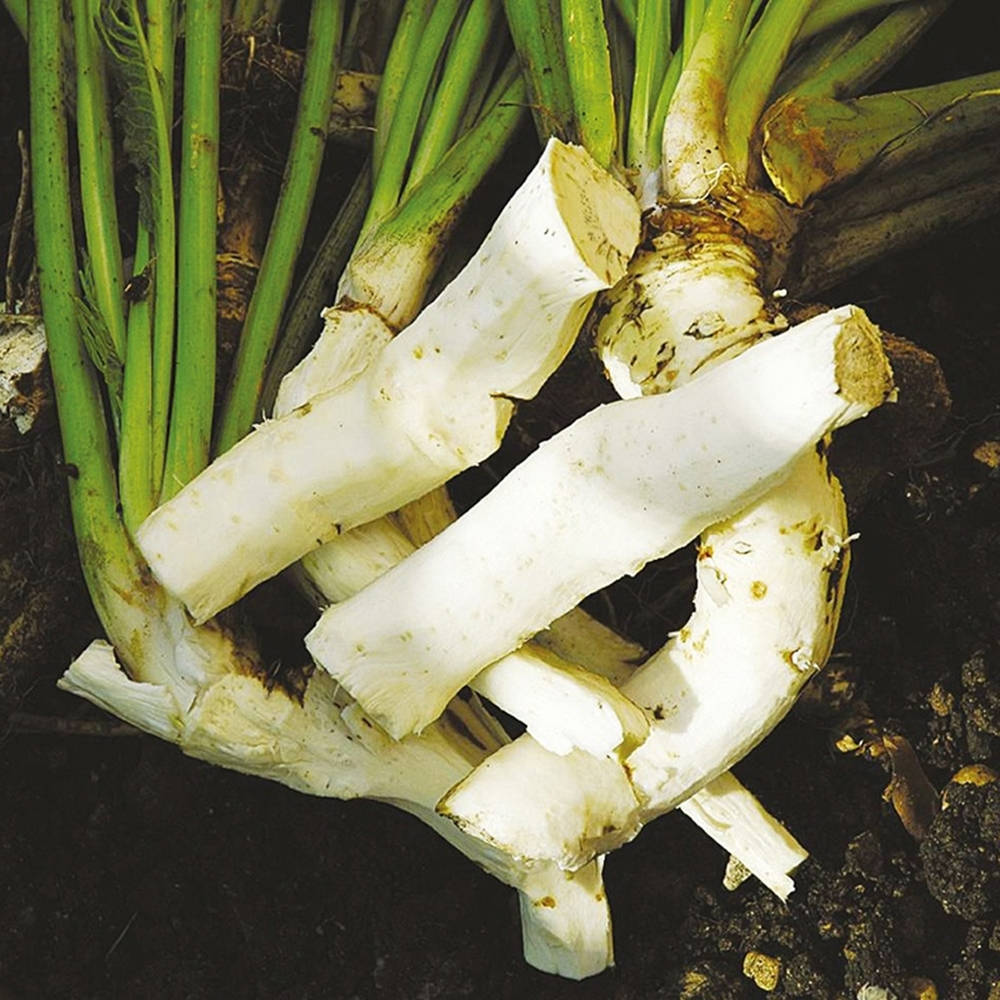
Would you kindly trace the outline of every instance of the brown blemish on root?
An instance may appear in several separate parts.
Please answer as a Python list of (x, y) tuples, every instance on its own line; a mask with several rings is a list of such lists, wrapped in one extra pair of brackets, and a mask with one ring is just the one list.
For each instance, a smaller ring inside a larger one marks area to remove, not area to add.
[(557, 906), (556, 900), (551, 896), (548, 895), (533, 901), (533, 905), (537, 907), (554, 908)]
[(767, 592), (767, 585), (762, 581), (756, 580), (751, 583), (750, 592), (752, 597), (757, 600), (763, 599)]

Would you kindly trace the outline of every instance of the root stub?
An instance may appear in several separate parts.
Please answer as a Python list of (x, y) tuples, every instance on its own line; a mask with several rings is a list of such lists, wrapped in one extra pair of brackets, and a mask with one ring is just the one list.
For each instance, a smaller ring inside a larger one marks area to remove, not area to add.
[(850, 401), (871, 409), (895, 398), (893, 374), (882, 346), (880, 332), (856, 306), (846, 306), (836, 312), (850, 310), (850, 320), (844, 323), (835, 343), (835, 376), (838, 386), (838, 392)]

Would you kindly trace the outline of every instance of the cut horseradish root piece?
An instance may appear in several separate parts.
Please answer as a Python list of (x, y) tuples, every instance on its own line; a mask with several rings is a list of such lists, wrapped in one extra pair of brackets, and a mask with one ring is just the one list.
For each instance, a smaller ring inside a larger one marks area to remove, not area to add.
[(549, 863), (525, 865), (464, 833), (435, 812), (435, 802), (452, 785), (500, 745), (503, 737), (474, 701), (456, 699), (446, 715), (420, 736), (396, 743), (380, 732), (328, 677), (316, 671), (299, 700), (278, 688), (266, 689), (257, 677), (233, 672), (206, 679), (197, 701), (181, 705), (166, 684), (133, 681), (121, 668), (109, 643), (98, 641), (76, 659), (58, 685), (106, 709), (138, 727), (177, 744), (187, 754), (221, 766), (275, 780), (306, 794), (348, 799), (361, 796), (388, 802), (420, 818), (481, 868), (518, 890), (526, 961), (544, 971), (576, 979), (598, 974), (613, 962), (610, 914), (601, 879), (600, 859), (571, 874)]
[(339, 532), (392, 511), (494, 452), (512, 414), (514, 398), (530, 398), (566, 355), (595, 293), (619, 280), (638, 239), (638, 209), (632, 196), (581, 149), (551, 140), (536, 167), (503, 211), (477, 254), (442, 294), (381, 352), (374, 363), (341, 389), (319, 396), (280, 419), (266, 421), (142, 523), (136, 541), (157, 577), (201, 622)]
[[(528, 732), (547, 750), (562, 755), (577, 747), (593, 755), (627, 754), (645, 739), (649, 727), (644, 713), (615, 688), (611, 681), (577, 665), (539, 644), (531, 642), (484, 668), (469, 684), (478, 693), (526, 725)], [(299, 565), (306, 580), (305, 589), (314, 592), (317, 604), (345, 600), (381, 576), (416, 550), (391, 518), (385, 517), (351, 530), (305, 556)], [(601, 632), (597, 623), (589, 622), (590, 641)], [(620, 639), (614, 649), (631, 648)]]
[(701, 530), (751, 503), (792, 471), (796, 461), (829, 431), (864, 415), (892, 394), (891, 374), (877, 332), (859, 309), (846, 307), (823, 314), (719, 366), (672, 394), (615, 402), (590, 413), (547, 442), (459, 521), (354, 598), (328, 610), (306, 640), (311, 653), (397, 739), (426, 726), (474, 675), (577, 604), (582, 597), (689, 542)]
[[(546, 752), (530, 739), (522, 737), (496, 751), (438, 804), (438, 811), (465, 832), (503, 852), (533, 865), (542, 859), (570, 871), (592, 863), (592, 859), (621, 846), (638, 834), (646, 817), (640, 788), (631, 784), (626, 769), (613, 760), (598, 760), (580, 753), (557, 757)], [(807, 856), (807, 852), (731, 773), (724, 773), (679, 805), (683, 812), (783, 901), (795, 887), (790, 875)], [(531, 774), (531, 782), (514, 777)]]
[(782, 825), (765, 811), (758, 800), (729, 772), (721, 775), (679, 805), (680, 809), (708, 835), (727, 850), (747, 872), (757, 877), (763, 884), (784, 901), (795, 888), (790, 875), (809, 854)]
[[(557, 653), (531, 643), (486, 668), (470, 682), (473, 689), (525, 725), (543, 747), (561, 755), (577, 747), (598, 756), (627, 753), (644, 740), (649, 728), (645, 715), (606, 679), (576, 666)], [(296, 568), (304, 589), (320, 607), (347, 599), (412, 553), (416, 547), (446, 528), (456, 517), (443, 487), (413, 502), (394, 515), (384, 516), (345, 532), (304, 556)], [(275, 407), (276, 416), (289, 411), (326, 386), (332, 388), (356, 377), (391, 339), (388, 329), (370, 310), (333, 308), (325, 310), (326, 328), (313, 350), (284, 380)], [(589, 625), (586, 642), (591, 649), (600, 640), (615, 653), (628, 648), (635, 658), (637, 650), (615, 636), (613, 642), (584, 616)]]

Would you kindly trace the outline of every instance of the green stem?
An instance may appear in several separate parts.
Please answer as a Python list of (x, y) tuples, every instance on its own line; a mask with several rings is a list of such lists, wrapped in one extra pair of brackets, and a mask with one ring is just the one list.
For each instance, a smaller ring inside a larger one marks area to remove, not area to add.
[(441, 158), (453, 142), (458, 132), (463, 114), (487, 56), (498, 49), (503, 42), (495, 33), (501, 11), (499, 0), (473, 0), (449, 49), (443, 70), (432, 101), (430, 115), (422, 132), (406, 182), (406, 191), (418, 183)]
[(823, 229), (833, 232), (838, 224), (856, 222), (862, 219), (887, 214), (916, 202), (978, 179), (987, 179), (994, 170), (1000, 154), (1000, 136), (994, 134), (956, 141), (933, 156), (885, 170), (882, 162), (864, 175), (863, 180), (837, 191), (836, 196), (818, 201), (815, 210)]
[(770, 0), (745, 42), (726, 94), (726, 141), (730, 162), (739, 178), (747, 177), (750, 160), (750, 145), (762, 112), (788, 56), (810, 4), (801, 0)]
[(160, 501), (168, 499), (207, 465), (209, 457), (215, 374), (216, 340), (216, 231), (219, 145), (219, 95), (222, 13), (220, 0), (207, 0), (188, 6), (186, 15), (183, 131), (180, 162), (180, 189), (177, 332), (172, 402), (166, 460)]
[(234, 0), (232, 7), (232, 12), (228, 20), (229, 25), (235, 32), (248, 33), (261, 15), (263, 10), (263, 0)]
[(647, 138), (647, 146), (645, 156), (646, 169), (651, 170), (659, 167), (662, 155), (662, 137), (667, 113), (682, 72), (683, 64), (683, 53), (679, 47), (674, 53), (668, 65), (653, 111)]
[(316, 0), (312, 10), (298, 111), (280, 195), (258, 277), (248, 311), (218, 429), (216, 451), (225, 451), (249, 431), (255, 418), (260, 417), (260, 399), (266, 367), (275, 342), (314, 195), (325, 148), (326, 126), (330, 118), (338, 65), (337, 55), (343, 22), (344, 0)]
[(627, 146), (627, 139), (630, 116), (632, 82), (635, 77), (635, 52), (634, 39), (617, 10), (611, 10), (608, 15), (607, 32), (610, 59), (615, 131), (614, 143), (615, 155), (615, 167), (624, 167)]
[(575, 118), (580, 141), (597, 162), (606, 168), (610, 167), (616, 151), (617, 129), (609, 43), (602, 0), (562, 0), (563, 46), (572, 96)]
[(858, 94), (883, 75), (913, 46), (930, 26), (948, 7), (952, 0), (919, 0), (891, 12), (858, 42), (818, 74), (806, 80), (791, 92), (797, 96), (827, 96), (840, 99)]
[(633, 79), (628, 130), (626, 164), (631, 167), (646, 167), (651, 121), (655, 113), (655, 106), (662, 87), (671, 53), (671, 30), (670, 5), (659, 0), (639, 0), (635, 39), (635, 70)]
[[(120, 440), (118, 473), (123, 520), (132, 533), (157, 504), (166, 451), (173, 357), (172, 326), (164, 328), (173, 318), (154, 310), (150, 302), (168, 300), (173, 290), (167, 289), (162, 297), (155, 292), (159, 271), (152, 256), (153, 250), (173, 246), (173, 206), (172, 181), (168, 172), (167, 183), (161, 183), (153, 195), (155, 222), (165, 239), (156, 241), (141, 213), (137, 223), (133, 272), (142, 284), (152, 276), (152, 289), (132, 302), (128, 312), (122, 407), (122, 435)], [(147, 52), (156, 77), (148, 85), (155, 87), (165, 124), (172, 119), (175, 27), (173, 10), (165, 0), (147, 2), (146, 32)], [(158, 137), (160, 170), (169, 169), (170, 159), (169, 133), (165, 126)], [(158, 324), (159, 336), (154, 335), (154, 326)]]
[(1000, 131), (1000, 71), (929, 86), (839, 101), (826, 97), (793, 97), (780, 100), (767, 117), (762, 155), (765, 166), (776, 188), (793, 204), (801, 205), (821, 191), (866, 171), (865, 184), (875, 168), (886, 174), (953, 149), (960, 159), (962, 148)]
[(341, 292), (376, 309), (390, 325), (402, 327), (413, 319), (433, 277), (450, 234), (465, 204), (488, 170), (499, 162), (523, 118), (525, 86), (513, 58), (494, 89), (499, 95), (487, 97), (486, 110), (475, 126), (455, 143), (435, 169), (403, 199), (399, 206), (372, 231), (359, 241), (341, 281)]
[(113, 162), (113, 147), (107, 82), (99, 38), (94, 19), (96, 12), (96, 0), (72, 0), (76, 64), (76, 128), (79, 157), (81, 200), (92, 282), (97, 301), (93, 303), (103, 319), (115, 353), (119, 359), (124, 359), (126, 336), (122, 294), (122, 262), (118, 231)]
[(146, 37), (151, 60), (161, 81), (162, 102), (167, 122), (172, 124), (174, 96), (176, 25), (176, 5), (169, 0), (146, 0)]
[[(723, 98), (729, 86), (743, 28), (752, 0), (719, 0), (707, 5), (697, 39), (684, 65), (665, 118), (662, 137), (663, 149), (662, 161), (663, 187), (669, 199), (685, 202), (701, 200), (730, 173), (725, 138), (726, 103)], [(689, 25), (686, 17), (683, 50), (687, 51), (689, 40)]]
[(868, 31), (862, 20), (854, 19), (829, 32), (822, 37), (810, 40), (808, 44), (796, 48), (792, 58), (776, 82), (773, 93), (778, 97), (798, 88), (804, 81), (823, 73), (838, 59), (855, 45)]
[[(405, 86), (399, 94), (380, 160), (376, 164), (371, 199), (362, 232), (367, 233), (396, 206), (401, 195), (408, 164), (413, 150), (414, 138), (432, 79), (455, 20), (462, 5), (462, 0), (437, 0), (426, 24), (406, 77)], [(383, 96), (380, 90), (378, 108), (383, 104)]]
[[(741, 34), (740, 45), (744, 44), (754, 25), (755, 19), (759, 11), (765, 0), (752, 0), (752, 2), (747, 10), (744, 20), (743, 30)], [(806, 0), (806, 5), (816, 0)]]
[(375, 112), (375, 125), (372, 144), (373, 176), (378, 176), (396, 112), (407, 85), (409, 74), (427, 22), (434, 5), (432, 0), (406, 0), (387, 57), (379, 89), (379, 94)]
[[(636, 0), (614, 0), (614, 6), (630, 34), (634, 36), (637, 31), (638, 20), (640, 16)], [(669, 20), (669, 0), (662, 0), (662, 2), (657, 2), (657, 6), (663, 9)], [(643, 2), (648, 2), (648, 0), (638, 0), (640, 10)]]
[(558, 0), (503, 0), (509, 28), (528, 87), (530, 106), (539, 138), (544, 143), (551, 135), (566, 141), (577, 140), (574, 120), (573, 99), (562, 43), (562, 32), (558, 10)]
[(369, 72), (380, 72), (384, 64), (400, 14), (403, 0), (356, 0), (352, 10), (351, 17), (345, 30), (342, 51), (342, 66), (349, 70), (353, 69)]
[[(156, 505), (159, 470), (154, 473), (154, 430), (151, 418), (153, 403), (152, 372), (152, 319), (148, 296), (143, 296), (130, 305), (128, 316), (122, 403), (122, 430), (119, 447), (118, 477), (123, 519), (131, 535)], [(148, 229), (140, 223), (138, 227), (134, 260), (135, 273), (143, 282), (150, 260), (150, 237)]]
[(175, 10), (170, 0), (148, 0), (146, 5), (147, 33), (143, 33), (136, 0), (130, 0), (130, 11), (140, 46), (145, 52), (147, 65), (152, 68), (147, 83), (156, 109), (156, 188), (151, 193), (152, 209), (151, 246), (153, 258), (151, 268), (152, 371), (150, 376), (151, 390), (151, 446), (150, 467), (152, 471), (154, 496), (160, 492), (166, 456), (175, 347), (176, 264), (176, 225), (171, 148), (173, 106), (174, 56), (176, 37)]
[(85, 350), (78, 326), (75, 299), (78, 294), (77, 266), (70, 199), (69, 152), (63, 105), (64, 64), (60, 0), (32, 0), (29, 27), (30, 112), (35, 240), (41, 299), (60, 426), (74, 528), (84, 574), (98, 612), (107, 627), (115, 603), (137, 577), (135, 559), (116, 513), (117, 498), (111, 451), (99, 381)]
[(682, 13), (682, 38), (681, 42), (682, 60), (682, 68), (688, 64), (700, 35), (706, 8), (710, 0), (685, 0)]
[(267, 413), (271, 411), (281, 380), (303, 356), (310, 339), (315, 336), (318, 318), (323, 307), (333, 299), (339, 277), (345, 267), (359, 235), (370, 192), (371, 178), (369, 161), (360, 171), (324, 238), (292, 300), (266, 376), (262, 396), (262, 410)]
[(846, 223), (839, 221), (827, 230), (822, 215), (811, 221), (803, 232), (798, 245), (799, 263), (790, 273), (788, 283), (796, 295), (812, 297), (890, 253), (909, 248), (945, 232), (981, 219), (1000, 211), (1000, 186), (996, 184), (995, 168), (985, 174), (946, 188), (922, 199), (877, 215)]
[(505, 51), (506, 47), (495, 46), (488, 50), (480, 65), (480, 70), (473, 79), (469, 89), (468, 96), (462, 116), (455, 135), (460, 136), (469, 130), (487, 109), (498, 80), (497, 69), (503, 55), (509, 55), (509, 51)]

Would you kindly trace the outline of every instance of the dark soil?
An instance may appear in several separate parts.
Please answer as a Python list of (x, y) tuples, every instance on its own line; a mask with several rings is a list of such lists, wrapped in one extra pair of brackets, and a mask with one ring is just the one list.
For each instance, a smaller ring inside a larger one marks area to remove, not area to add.
[[(615, 923), (617, 968), (579, 985), (540, 975), (522, 964), (515, 897), (411, 818), (378, 803), (312, 800), (284, 788), (194, 762), (154, 739), (130, 733), (53, 686), (66, 664), (99, 630), (76, 567), (54, 436), (0, 456), (0, 1000), (32, 998), (502, 998), (743, 998), (763, 995), (743, 969), (780, 970), (772, 997), (984, 1000), (1000, 997), (1000, 786), (989, 769), (1000, 766), (1000, 375), (999, 221), (994, 219), (881, 263), (826, 297), (863, 306), (877, 323), (936, 354), (954, 399), (948, 422), (922, 439), (919, 454), (867, 486), (841, 634), (828, 672), (785, 722), (735, 770), (813, 853), (796, 875), (798, 889), (784, 906), (752, 879), (731, 893), (720, 885), (727, 858), (680, 814), (666, 815), (608, 861), (605, 872)], [(23, 48), (5, 21), (0, 36), (7, 72), (0, 81), (0, 222), (11, 215), (18, 185), (14, 131), (26, 122)], [(959, 62), (942, 34), (919, 55), (920, 79), (987, 68), (988, 19)], [(642, 580), (614, 608), (639, 633), (648, 629)]]

